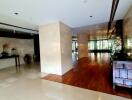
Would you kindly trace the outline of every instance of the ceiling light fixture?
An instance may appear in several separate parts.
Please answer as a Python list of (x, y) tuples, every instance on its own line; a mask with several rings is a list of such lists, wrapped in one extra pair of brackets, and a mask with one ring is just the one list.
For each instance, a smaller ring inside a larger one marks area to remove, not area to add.
[(13, 14), (17, 15), (20, 14), (16, 12)]
[(94, 16), (89, 16), (91, 18)]

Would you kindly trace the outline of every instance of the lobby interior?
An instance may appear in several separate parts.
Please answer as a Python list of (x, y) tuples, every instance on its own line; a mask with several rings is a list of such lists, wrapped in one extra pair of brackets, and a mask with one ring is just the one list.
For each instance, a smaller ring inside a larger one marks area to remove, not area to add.
[(19, 2), (16, 0), (10, 1), (6, 0), (2, 0), (0, 3), (0, 53), (0, 97), (3, 100), (50, 100), (132, 100), (132, 0), (102, 0), (101, 2), (96, 0), (72, 0), (74, 1), (66, 0), (58, 0), (54, 1), (48, 0), (34, 0), (34, 3), (32, 0), (26, 1), (27, 0), (22, 0)]

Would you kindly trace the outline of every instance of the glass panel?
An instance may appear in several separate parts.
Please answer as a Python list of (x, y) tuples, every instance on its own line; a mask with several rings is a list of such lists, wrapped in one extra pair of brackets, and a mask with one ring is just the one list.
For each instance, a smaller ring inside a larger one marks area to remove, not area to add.
[[(113, 46), (114, 42), (114, 40), (110, 39), (112, 40), (93, 40), (88, 42), (88, 49), (91, 50), (111, 50)], [(131, 42), (132, 44), (132, 41)], [(132, 48), (132, 45), (131, 46)]]
[(132, 49), (132, 39), (127, 39), (127, 47), (128, 49)]
[(108, 41), (107, 40), (103, 40), (103, 44), (102, 49), (108, 49)]
[(101, 49), (100, 48), (100, 41), (97, 41), (97, 50)]
[(90, 50), (94, 50), (94, 41), (90, 41), (89, 44), (89, 46)]
[(75, 50), (75, 42), (73, 40), (72, 45), (72, 50)]

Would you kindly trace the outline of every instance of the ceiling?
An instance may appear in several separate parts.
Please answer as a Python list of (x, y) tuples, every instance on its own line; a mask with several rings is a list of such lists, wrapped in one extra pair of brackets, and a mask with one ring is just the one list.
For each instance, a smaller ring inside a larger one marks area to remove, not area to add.
[[(0, 0), (0, 22), (4, 22), (10, 24), (16, 25), (28, 28), (37, 29), (39, 25), (57, 21), (61, 21), (73, 28), (78, 27), (87, 26), (85, 25), (90, 25), (107, 22), (109, 21), (110, 14), (111, 10), (112, 0)], [(115, 16), (115, 20), (119, 19), (123, 19), (128, 9), (132, 3), (132, 0), (120, 0), (118, 8)], [(18, 15), (17, 15), (13, 13), (18, 13)]]

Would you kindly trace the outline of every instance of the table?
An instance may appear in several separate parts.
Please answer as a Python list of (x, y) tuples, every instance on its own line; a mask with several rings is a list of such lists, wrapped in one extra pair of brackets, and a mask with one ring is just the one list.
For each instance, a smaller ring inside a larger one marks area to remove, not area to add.
[(11, 56), (4, 56), (0, 57), (0, 59), (5, 59), (14, 58), (15, 59), (16, 71), (18, 71), (19, 70), (20, 72), (20, 56), (18, 55), (13, 55)]

